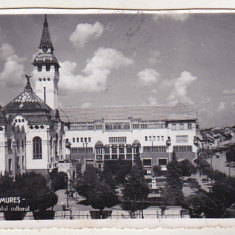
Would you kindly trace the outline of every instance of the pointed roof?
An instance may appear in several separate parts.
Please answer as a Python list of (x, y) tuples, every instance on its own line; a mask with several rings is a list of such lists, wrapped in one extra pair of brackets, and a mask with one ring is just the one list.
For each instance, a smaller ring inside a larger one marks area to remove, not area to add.
[[(58, 61), (53, 53), (54, 49), (52, 43), (49, 31), (47, 19), (45, 14), (45, 16), (44, 25), (40, 43), (39, 48), (42, 50), (38, 52), (34, 59), (32, 64), (35, 65), (40, 65), (51, 64), (60, 67)], [(50, 50), (43, 51), (44, 46), (45, 47), (52, 49)]]
[(172, 109), (167, 118), (167, 120), (184, 120), (195, 119), (196, 121), (196, 115), (184, 104), (179, 101)]
[(52, 49), (53, 50), (54, 50), (51, 39), (49, 31), (47, 19), (46, 15), (45, 14), (44, 25), (43, 30), (40, 43), (39, 47), (41, 50), (44, 46), (48, 46), (47, 47)]
[(32, 112), (43, 111), (50, 112), (51, 110), (51, 108), (42, 100), (34, 93), (29, 80), (30, 76), (27, 76), (26, 74), (27, 80), (27, 82), (23, 92), (14, 99), (9, 103), (5, 106), (6, 111), (11, 112), (9, 113), (28, 112)]

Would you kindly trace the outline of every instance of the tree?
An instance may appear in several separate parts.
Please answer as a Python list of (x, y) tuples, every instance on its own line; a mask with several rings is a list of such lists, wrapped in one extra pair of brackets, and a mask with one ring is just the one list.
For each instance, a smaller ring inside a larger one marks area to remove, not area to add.
[(67, 184), (66, 180), (67, 174), (64, 172), (56, 172), (52, 175), (51, 176), (52, 186), (55, 192), (56, 191), (61, 189), (65, 189), (67, 188)]
[(122, 185), (125, 181), (125, 179), (128, 174), (131, 170), (132, 166), (132, 162), (127, 160), (117, 159), (119, 160), (105, 161), (104, 166), (104, 171), (108, 170), (113, 176), (116, 185)]
[(118, 203), (118, 199), (117, 194), (114, 188), (110, 186), (104, 173), (101, 172), (96, 168), (92, 166), (88, 166), (84, 173), (83, 173), (81, 179), (79, 176), (79, 180), (77, 183), (75, 187), (78, 193), (86, 198), (86, 204), (91, 205), (94, 209), (98, 209), (102, 212), (106, 206), (107, 207), (110, 208)]
[(47, 209), (56, 205), (57, 201), (58, 201), (58, 197), (53, 190), (52, 191), (48, 185), (47, 179), (41, 174), (33, 173), (35, 172), (29, 172), (31, 173), (26, 173), (16, 178), (15, 183), (17, 186), (18, 190), (22, 196), (26, 199), (26, 203), (30, 206), (31, 211), (37, 211), (35, 210), (44, 211)]
[(179, 164), (182, 176), (191, 176), (191, 175), (196, 173), (197, 171), (196, 167), (187, 159), (184, 160), (179, 163)]
[(122, 189), (123, 197), (122, 208), (129, 211), (131, 216), (132, 218), (137, 210), (142, 210), (147, 207), (146, 206), (146, 200), (149, 193), (149, 188), (144, 177), (144, 169), (141, 161), (139, 156), (139, 152), (137, 149), (136, 159), (135, 157), (135, 162), (130, 173), (127, 177), (126, 182), (125, 180), (123, 191)]
[(158, 177), (164, 175), (163, 171), (162, 171), (160, 166), (158, 165), (154, 165), (153, 168), (153, 172), (155, 177)]
[(173, 151), (172, 156), (172, 160), (168, 163), (167, 167), (166, 178), (166, 185), (163, 192), (163, 198), (165, 202), (166, 203), (172, 205), (182, 205), (184, 200), (184, 196), (182, 191), (183, 185), (182, 175), (181, 173), (180, 164), (177, 160), (175, 153)]

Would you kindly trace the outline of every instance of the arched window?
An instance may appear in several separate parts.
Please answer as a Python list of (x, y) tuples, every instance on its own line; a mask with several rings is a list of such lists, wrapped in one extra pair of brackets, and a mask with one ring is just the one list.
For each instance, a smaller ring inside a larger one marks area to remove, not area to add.
[(42, 141), (40, 137), (34, 137), (33, 140), (33, 159), (42, 159)]

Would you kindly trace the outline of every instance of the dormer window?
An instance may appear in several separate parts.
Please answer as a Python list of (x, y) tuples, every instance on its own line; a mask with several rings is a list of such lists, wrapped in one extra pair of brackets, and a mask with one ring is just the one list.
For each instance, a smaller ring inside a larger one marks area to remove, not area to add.
[(50, 65), (46, 65), (46, 71), (50, 71)]
[(42, 70), (42, 65), (38, 65), (38, 66), (37, 68), (40, 73)]

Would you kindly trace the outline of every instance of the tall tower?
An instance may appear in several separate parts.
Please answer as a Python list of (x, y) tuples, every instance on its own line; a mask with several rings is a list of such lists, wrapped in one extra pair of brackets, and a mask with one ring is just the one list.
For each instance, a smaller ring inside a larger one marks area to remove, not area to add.
[(56, 58), (53, 53), (54, 49), (52, 43), (49, 31), (47, 19), (46, 14), (45, 16), (44, 25), (38, 52), (33, 62), (34, 67), (34, 71), (33, 73), (35, 81), (35, 92), (47, 105), (53, 109), (58, 109), (58, 93), (59, 71), (59, 64)]

